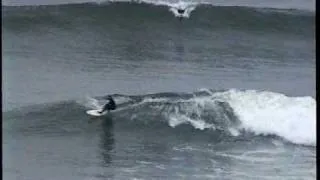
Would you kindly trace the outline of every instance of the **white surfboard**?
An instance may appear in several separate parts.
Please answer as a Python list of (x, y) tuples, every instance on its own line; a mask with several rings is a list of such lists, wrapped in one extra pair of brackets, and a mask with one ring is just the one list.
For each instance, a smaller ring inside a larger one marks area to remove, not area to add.
[(98, 110), (89, 110), (85, 112), (88, 114), (94, 116), (102, 116), (108, 113), (107, 112), (107, 111), (102, 112), (104, 113), (98, 113), (100, 112), (99, 108)]

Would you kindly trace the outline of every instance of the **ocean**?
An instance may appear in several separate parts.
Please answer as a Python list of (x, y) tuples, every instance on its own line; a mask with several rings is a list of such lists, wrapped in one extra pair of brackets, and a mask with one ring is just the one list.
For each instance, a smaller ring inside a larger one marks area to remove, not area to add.
[[(165, 1), (148, 0), (142, 1), (116, 1), (46, 0), (14, 1), (4, 0), (2, 8), (2, 27), (3, 153), (3, 178), (7, 180), (97, 180), (114, 179), (118, 180), (181, 179), (238, 179), (243, 180), (256, 179), (303, 180), (316, 179), (315, 27), (315, 1), (306, 0), (256, 1), (250, 0), (242, 1)], [(96, 117), (85, 114), (87, 110), (102, 108), (108, 95), (112, 95), (119, 108), (104, 116)], [(186, 9), (180, 18), (176, 8)]]

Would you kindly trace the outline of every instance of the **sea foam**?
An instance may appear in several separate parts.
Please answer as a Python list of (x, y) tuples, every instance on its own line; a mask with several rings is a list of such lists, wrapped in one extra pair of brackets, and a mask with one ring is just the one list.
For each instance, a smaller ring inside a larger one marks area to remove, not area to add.
[(256, 134), (274, 134), (294, 143), (308, 145), (316, 146), (316, 101), (311, 97), (289, 97), (284, 94), (264, 91), (260, 92), (255, 90), (251, 90), (241, 91), (232, 89), (224, 92), (214, 93), (212, 96), (221, 100), (228, 102), (241, 122), (241, 125), (237, 128), (250, 131)]

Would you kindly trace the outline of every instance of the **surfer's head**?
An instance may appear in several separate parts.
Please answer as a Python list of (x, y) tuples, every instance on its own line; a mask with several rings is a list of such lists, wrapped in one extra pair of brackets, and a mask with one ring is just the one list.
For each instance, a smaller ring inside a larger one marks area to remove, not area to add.
[(107, 98), (108, 100), (112, 99), (111, 95), (108, 95)]

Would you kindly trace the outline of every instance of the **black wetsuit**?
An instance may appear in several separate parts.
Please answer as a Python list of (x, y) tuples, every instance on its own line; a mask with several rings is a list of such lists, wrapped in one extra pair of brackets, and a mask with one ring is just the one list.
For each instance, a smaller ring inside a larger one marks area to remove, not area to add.
[(107, 111), (114, 110), (116, 109), (116, 105), (113, 99), (111, 98), (110, 98), (108, 103), (104, 105), (103, 109), (102, 109), (101, 113), (107, 110)]
[(177, 10), (179, 14), (184, 14), (185, 10), (183, 9), (179, 9)]
[(180, 15), (179, 18), (180, 22), (183, 18), (183, 16), (182, 16), (185, 12), (185, 10), (183, 9), (177, 9), (177, 11)]

